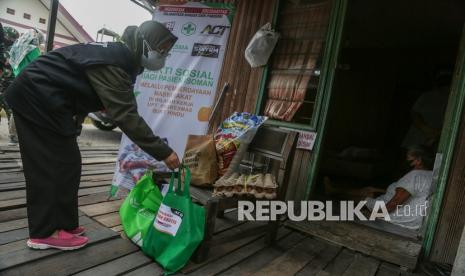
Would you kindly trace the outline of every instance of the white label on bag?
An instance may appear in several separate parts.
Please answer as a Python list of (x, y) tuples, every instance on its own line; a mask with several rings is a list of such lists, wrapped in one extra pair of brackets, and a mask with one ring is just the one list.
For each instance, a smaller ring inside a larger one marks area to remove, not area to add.
[(165, 205), (162, 203), (159, 209), (156, 217), (154, 221), (154, 226), (158, 231), (166, 233), (175, 236), (182, 222), (183, 213), (175, 209)]

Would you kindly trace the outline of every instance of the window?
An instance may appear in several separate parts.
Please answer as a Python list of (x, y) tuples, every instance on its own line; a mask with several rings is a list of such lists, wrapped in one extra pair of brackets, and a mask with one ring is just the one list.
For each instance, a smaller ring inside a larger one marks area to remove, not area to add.
[(10, 8), (7, 8), (7, 13), (13, 15), (15, 15), (15, 10)]
[(309, 125), (311, 121), (319, 82), (321, 66), (326, 35), (332, 4), (332, 0), (284, 0), (279, 8), (278, 19), (276, 29), (281, 36), (271, 57), (264, 95), (265, 102), (263, 113), (272, 119), (277, 120)]
[(40, 18), (39, 21), (39, 23), (44, 24), (46, 24), (46, 19), (42, 18)]
[(31, 19), (31, 15), (30, 14), (24, 13), (23, 16), (23, 18), (30, 20)]

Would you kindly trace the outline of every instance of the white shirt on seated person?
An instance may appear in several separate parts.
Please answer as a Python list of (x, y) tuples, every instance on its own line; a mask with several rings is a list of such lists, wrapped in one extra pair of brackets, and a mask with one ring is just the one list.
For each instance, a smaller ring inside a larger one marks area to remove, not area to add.
[(420, 229), (424, 218), (427, 212), (428, 204), (428, 199), (431, 193), (432, 179), (432, 170), (427, 170), (422, 159), (426, 157), (418, 157), (411, 149), (407, 155), (407, 160), (413, 169), (397, 181), (388, 186), (386, 193), (376, 198), (366, 198), (368, 209), (373, 210), (376, 201), (383, 201), (386, 205), (390, 218), (390, 223), (406, 228), (414, 230)]

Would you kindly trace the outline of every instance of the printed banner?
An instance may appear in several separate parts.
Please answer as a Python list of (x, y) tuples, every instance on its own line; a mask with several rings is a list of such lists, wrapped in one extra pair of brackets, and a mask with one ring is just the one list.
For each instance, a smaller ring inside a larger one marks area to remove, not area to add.
[[(225, 52), (234, 12), (233, 6), (229, 4), (217, 3), (199, 3), (189, 2), (183, 5), (171, 6), (158, 6), (154, 14), (154, 20), (162, 23), (177, 36), (178, 40), (171, 51), (171, 55), (167, 59), (165, 67), (159, 71), (146, 71), (137, 79), (134, 92), (137, 100), (139, 113), (151, 127), (156, 135), (161, 137), (170, 147), (174, 149), (180, 158), (184, 155), (184, 150), (189, 134), (202, 135), (206, 133), (208, 122), (212, 107)], [(161, 160), (157, 161), (143, 151), (130, 140), (127, 136), (123, 135), (113, 182), (112, 193), (118, 187), (124, 187), (130, 189), (134, 186), (138, 178), (142, 176), (147, 167), (155, 167), (155, 171), (166, 171), (167, 169)]]

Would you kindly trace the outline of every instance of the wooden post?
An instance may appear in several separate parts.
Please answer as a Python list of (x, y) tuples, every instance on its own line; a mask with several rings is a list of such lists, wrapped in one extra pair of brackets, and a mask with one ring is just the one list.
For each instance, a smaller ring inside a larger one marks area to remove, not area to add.
[(452, 272), (452, 276), (454, 276), (465, 275), (465, 226), (464, 228), (459, 245), (454, 263)]
[(48, 52), (53, 50), (54, 39), (57, 16), (58, 8), (59, 4), (59, 0), (51, 0), (49, 17), (47, 30), (46, 47), (46, 51)]

